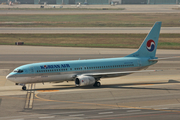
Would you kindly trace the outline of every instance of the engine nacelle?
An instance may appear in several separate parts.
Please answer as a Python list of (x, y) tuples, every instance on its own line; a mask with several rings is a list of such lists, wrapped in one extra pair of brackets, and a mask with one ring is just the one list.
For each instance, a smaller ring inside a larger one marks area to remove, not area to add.
[(93, 85), (95, 82), (95, 78), (90, 76), (80, 76), (76, 78), (75, 79), (75, 84), (76, 86), (80, 86)]

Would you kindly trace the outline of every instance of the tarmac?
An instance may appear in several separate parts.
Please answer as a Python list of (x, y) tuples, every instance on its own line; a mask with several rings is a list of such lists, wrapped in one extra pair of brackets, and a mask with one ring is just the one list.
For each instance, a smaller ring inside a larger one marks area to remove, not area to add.
[[(127, 55), (136, 51), (136, 49), (106, 48), (86, 48), (64, 47), (50, 47), (28, 46), (15, 46), (1, 45), (0, 48), (0, 120), (38, 120), (42, 119), (51, 120), (111, 120), (109, 119), (118, 120), (120, 119), (125, 120), (129, 119), (134, 120), (152, 120), (156, 119), (161, 120), (168, 120), (170, 119), (175, 120), (180, 119), (180, 58), (166, 60), (160, 61), (156, 64), (148, 68), (148, 70), (161, 70), (157, 72), (143, 73), (137, 73), (122, 77), (103, 79), (101, 81), (102, 86), (99, 88), (95, 88), (91, 86), (79, 87), (75, 87), (74, 82), (52, 83), (36, 84), (33, 104), (32, 109), (25, 109), (26, 96), (28, 91), (22, 91), (20, 86), (15, 86), (13, 82), (6, 80), (5, 76), (15, 68), (21, 65), (38, 62), (51, 61), (59, 61), (83, 59), (105, 58), (118, 57), (122, 57)], [(171, 9), (179, 7), (178, 5), (130, 5), (110, 6), (102, 6), (104, 7), (118, 7), (125, 8), (125, 10), (86, 10), (82, 11), (78, 10), (62, 10), (64, 11), (56, 10), (49, 10), (51, 11), (40, 10), (36, 11), (32, 10), (0, 10), (0, 14), (68, 14), (75, 14), (79, 13), (81, 14), (104, 13), (150, 13), (179, 13), (179, 10)], [(179, 56), (180, 50), (162, 50), (157, 50), (157, 57), (164, 57)], [(13, 7), (17, 8), (29, 7), (25, 5), (16, 5), (12, 6), (4, 5), (0, 5), (0, 8), (11, 8)], [(39, 8), (41, 5), (29, 5), (35, 7)], [(100, 7), (98, 6), (88, 6), (89, 7)], [(69, 6), (73, 8), (78, 6)]]
[[(20, 86), (15, 86), (12, 82), (5, 79), (5, 76), (15, 68), (21, 65), (30, 63), (48, 61), (58, 61), (84, 59), (104, 58), (115, 57), (122, 57), (136, 51), (136, 49), (106, 48), (84, 48), (62, 47), (50, 47), (28, 46), (10, 46), (2, 45), (0, 48), (0, 111), (0, 120), (37, 120), (41, 119), (54, 120), (74, 120), (78, 119), (89, 120), (105, 120), (110, 119), (117, 120), (122, 119), (143, 120), (160, 119), (158, 120), (180, 119), (180, 63), (180, 58), (160, 61), (156, 64), (148, 68), (150, 70), (163, 70), (163, 71), (144, 73), (137, 73), (122, 77), (115, 78), (103, 79), (101, 81), (102, 86), (99, 88), (95, 88), (91, 86), (79, 87), (75, 87), (74, 82), (52, 83), (36, 84), (34, 101), (32, 110), (28, 110), (24, 109), (26, 95), (28, 91), (22, 91)], [(157, 57), (162, 57), (179, 56), (179, 50), (165, 50), (161, 49), (157, 51)]]

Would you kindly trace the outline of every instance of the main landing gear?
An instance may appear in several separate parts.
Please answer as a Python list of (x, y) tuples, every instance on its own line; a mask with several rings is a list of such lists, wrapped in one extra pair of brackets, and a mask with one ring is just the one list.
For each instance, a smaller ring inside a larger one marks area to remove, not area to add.
[(101, 83), (96, 81), (93, 86), (96, 87), (100, 87), (101, 85)]

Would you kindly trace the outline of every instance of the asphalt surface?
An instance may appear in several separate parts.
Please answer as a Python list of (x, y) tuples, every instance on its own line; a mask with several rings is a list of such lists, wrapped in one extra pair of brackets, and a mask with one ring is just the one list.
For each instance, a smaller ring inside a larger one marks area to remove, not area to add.
[[(159, 61), (157, 64), (147, 68), (149, 69), (164, 70), (159, 72), (147, 73), (139, 73), (117, 78), (104, 79), (100, 81), (102, 85), (100, 88), (93, 88), (92, 86), (80, 87), (75, 87), (73, 82), (54, 83), (36, 84), (34, 101), (32, 110), (28, 110), (24, 109), (26, 96), (27, 91), (22, 91), (20, 86), (15, 86), (12, 82), (5, 79), (5, 76), (16, 67), (24, 64), (37, 62), (66, 60), (87, 59), (113, 57), (119, 57), (124, 56), (136, 51), (135, 49), (121, 49), (93, 48), (49, 47), (11, 46), (0, 46), (0, 120), (38, 120), (42, 119), (51, 120), (81, 120), (79, 119), (88, 120), (108, 120), (110, 119), (117, 120), (121, 119), (126, 120), (152, 120), (156, 119), (161, 120), (170, 120), (168, 119), (176, 120), (180, 119), (180, 65), (179, 59)], [(52, 14), (74, 14), (81, 13), (79, 14), (104, 13), (118, 13), (116, 12), (133, 13), (156, 12), (163, 13), (179, 13), (179, 10), (172, 10), (173, 7), (177, 7), (177, 5), (162, 5), (153, 6), (149, 5), (145, 6), (138, 5), (136, 6), (127, 6), (125, 11), (96, 10), (92, 11), (37, 11), (26, 11), (0, 10), (0, 14)], [(161, 57), (179, 56), (180, 50), (157, 50), (157, 56)]]
[[(40, 33), (47, 34), (51, 33), (56, 34), (73, 33), (81, 34), (81, 33), (85, 34), (83, 33), (109, 33), (113, 34), (118, 33), (149, 33), (149, 32), (151, 29), (151, 27), (37, 27), (39, 28), (33, 27), (28, 28), (26, 27), (0, 27), (0, 34), (2, 33), (17, 34), (24, 33), (26, 34), (31, 33), (36, 34)], [(180, 33), (180, 27), (162, 27), (161, 29), (161, 33)]]
[[(121, 119), (126, 120), (126, 119), (137, 120), (153, 120), (151, 119), (167, 120), (171, 119), (173, 120), (180, 119), (180, 64), (179, 59), (159, 61), (156, 65), (148, 68), (151, 69), (162, 70), (164, 71), (149, 73), (139, 73), (117, 78), (105, 79), (101, 80), (102, 86), (99, 88), (93, 88), (92, 86), (80, 87), (75, 87), (73, 82), (54, 83), (36, 84), (34, 101), (32, 110), (28, 110), (24, 109), (26, 94), (27, 92), (21, 90), (21, 86), (15, 86), (12, 82), (5, 80), (5, 75), (9, 73), (14, 68), (20, 65), (29, 63), (47, 61), (67, 60), (82, 59), (104, 58), (109, 57), (121, 57), (136, 51), (135, 49), (124, 49), (92, 48), (88, 48), (44, 47), (16, 46), (1, 46), (0, 49), (0, 78), (1, 82), (0, 91), (0, 120), (37, 120), (41, 119), (54, 120), (60, 119), (61, 120), (73, 120), (77, 119), (90, 120), (106, 120), (110, 119), (117, 120)], [(157, 50), (157, 57), (167, 57), (179, 55), (179, 50)]]

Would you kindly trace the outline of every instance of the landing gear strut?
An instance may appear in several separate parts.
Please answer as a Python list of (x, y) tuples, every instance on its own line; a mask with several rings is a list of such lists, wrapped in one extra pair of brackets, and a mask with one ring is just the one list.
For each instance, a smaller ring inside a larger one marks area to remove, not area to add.
[(15, 85), (18, 85), (23, 86), (22, 89), (22, 90), (26, 90), (26, 85), (24, 84), (19, 83), (15, 83)]
[(100, 87), (101, 85), (101, 83), (99, 82), (95, 82), (93, 86), (96, 87)]

